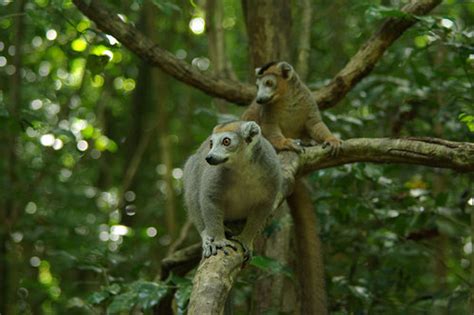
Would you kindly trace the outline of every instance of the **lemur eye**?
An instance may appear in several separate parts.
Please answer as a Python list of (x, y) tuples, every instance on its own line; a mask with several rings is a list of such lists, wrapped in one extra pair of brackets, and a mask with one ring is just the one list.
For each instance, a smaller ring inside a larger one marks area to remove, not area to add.
[(231, 142), (230, 138), (226, 137), (222, 140), (222, 144), (225, 146), (229, 146), (231, 143)]
[(212, 148), (213, 144), (213, 142), (214, 141), (210, 140), (210, 148)]
[(268, 79), (265, 83), (265, 86), (270, 87), (272, 87), (273, 86), (273, 82), (269, 80)]

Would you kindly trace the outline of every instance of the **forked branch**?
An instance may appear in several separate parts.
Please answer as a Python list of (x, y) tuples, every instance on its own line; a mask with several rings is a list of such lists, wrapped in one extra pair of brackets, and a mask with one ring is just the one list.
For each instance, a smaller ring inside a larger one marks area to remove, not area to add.
[[(156, 66), (175, 78), (208, 94), (241, 105), (248, 104), (254, 99), (256, 91), (253, 85), (232, 80), (222, 78), (202, 72), (176, 57), (168, 51), (158, 46), (150, 39), (137, 30), (134, 26), (123, 21), (119, 17), (103, 7), (99, 0), (73, 0), (74, 4), (104, 32), (113, 36), (126, 47), (151, 65)], [(406, 13), (406, 17), (388, 19), (380, 28), (359, 50), (349, 61), (345, 67), (324, 87), (313, 93), (321, 109), (329, 108), (335, 105), (362, 79), (368, 75), (387, 49), (410, 27), (417, 22), (413, 15), (425, 15), (439, 4), (442, 0), (418, 0), (411, 2), (401, 10)]]

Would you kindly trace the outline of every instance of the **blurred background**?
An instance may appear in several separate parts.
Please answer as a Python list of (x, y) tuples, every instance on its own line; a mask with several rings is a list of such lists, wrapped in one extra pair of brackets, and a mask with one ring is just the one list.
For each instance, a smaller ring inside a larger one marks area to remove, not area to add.
[[(171, 286), (178, 289), (176, 310), (184, 313), (192, 277), (173, 277), (165, 282), (153, 282), (160, 269), (160, 263), (186, 224), (186, 216), (182, 201), (182, 168), (186, 159), (208, 135), (217, 122), (241, 114), (242, 108), (210, 97), (145, 64), (111, 36), (100, 32), (69, 0), (0, 0), (0, 314), (56, 314), (149, 313)], [(358, 163), (319, 171), (310, 176), (324, 248), (330, 309), (333, 314), (468, 314), (468, 299), (474, 288), (472, 234), (474, 230), (474, 196), (472, 175), (425, 167)], [(448, 0), (410, 29), (388, 50), (371, 75), (362, 81), (338, 106), (322, 114), (330, 129), (342, 138), (428, 136), (463, 142), (474, 142), (474, 3), (470, 1)], [(163, 48), (205, 73), (211, 73), (250, 82), (251, 73), (243, 14), (240, 1), (223, 0), (212, 6), (201, 0), (109, 0), (100, 2), (134, 25)], [(327, 83), (387, 17), (400, 15), (396, 8), (408, 1), (388, 0), (375, 1), (312, 0), (313, 20), (307, 82), (313, 89)], [(279, 274), (294, 279), (291, 268), (263, 257), (240, 276), (235, 292), (236, 314), (247, 314), (252, 300), (252, 283), (256, 277), (269, 277)], [(302, 1), (292, 0), (292, 32), (296, 41), (303, 10)], [(225, 54), (216, 56), (216, 39), (210, 25), (221, 35)], [(192, 227), (182, 246), (200, 241)]]

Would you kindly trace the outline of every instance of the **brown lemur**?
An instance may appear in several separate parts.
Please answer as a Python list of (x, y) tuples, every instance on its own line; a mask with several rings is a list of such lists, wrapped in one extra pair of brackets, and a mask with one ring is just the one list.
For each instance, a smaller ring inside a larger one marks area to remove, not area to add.
[[(278, 151), (289, 150), (298, 152), (302, 150), (302, 143), (314, 144), (312, 140), (329, 147), (331, 155), (337, 155), (341, 148), (341, 141), (332, 134), (322, 120), (318, 107), (309, 88), (303, 83), (291, 65), (286, 62), (271, 62), (261, 67), (256, 69), (257, 96), (255, 100), (243, 114), (241, 118), (245, 120), (258, 122), (264, 135)], [(302, 179), (297, 179), (294, 186), (294, 191), (288, 198), (288, 202), (294, 222), (296, 243), (298, 276), (300, 280), (300, 287), (302, 310), (302, 314), (327, 314), (327, 308), (323, 264), (320, 239), (317, 230), (317, 219), (308, 188)]]
[(240, 235), (231, 238), (241, 244), (247, 257), (252, 248), (253, 241), (257, 234), (264, 226), (265, 220), (272, 210), (277, 194), (281, 190), (282, 175), (278, 157), (272, 145), (262, 136), (260, 127), (254, 122), (235, 121), (218, 125), (214, 128), (212, 133), (202, 144), (195, 154), (190, 157), (184, 166), (184, 197), (190, 218), (196, 227), (202, 239), (203, 255), (206, 258), (216, 254), (220, 250), (227, 254), (229, 248), (236, 249), (235, 243), (226, 238), (224, 223), (233, 221), (246, 220)]
[(325, 146), (329, 145), (332, 154), (338, 154), (342, 142), (333, 135), (322, 120), (317, 104), (310, 90), (302, 81), (289, 63), (283, 62), (271, 62), (255, 70), (256, 74), (257, 94), (256, 99), (242, 115), (242, 120), (255, 121), (261, 126), (263, 134), (278, 151), (287, 150), (301, 152), (301, 141), (311, 143), (311, 139)]

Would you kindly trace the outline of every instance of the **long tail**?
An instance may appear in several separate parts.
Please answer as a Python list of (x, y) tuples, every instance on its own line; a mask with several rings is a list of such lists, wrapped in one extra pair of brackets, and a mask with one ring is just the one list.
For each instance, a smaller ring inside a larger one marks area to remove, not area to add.
[(320, 238), (317, 229), (318, 223), (317, 219), (308, 188), (302, 179), (297, 179), (295, 183), (294, 192), (288, 199), (289, 204), (294, 223), (297, 257), (297, 273), (299, 278), (301, 303), (301, 314), (319, 314), (324, 315), (328, 314), (324, 274), (324, 268)]

